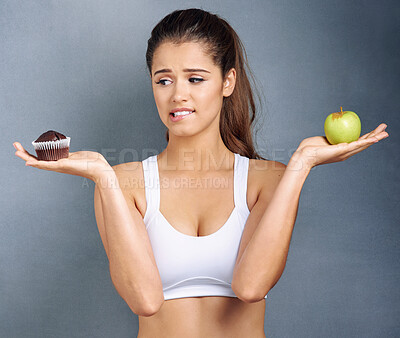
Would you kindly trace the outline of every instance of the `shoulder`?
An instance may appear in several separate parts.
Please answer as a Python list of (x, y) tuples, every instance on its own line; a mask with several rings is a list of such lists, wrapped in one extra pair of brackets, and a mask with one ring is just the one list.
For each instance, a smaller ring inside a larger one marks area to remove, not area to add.
[(286, 165), (280, 162), (268, 160), (250, 159), (249, 162), (249, 182), (257, 193), (257, 200), (261, 197), (266, 200), (270, 200), (286, 169)]
[(280, 162), (276, 161), (256, 159), (249, 159), (249, 172), (256, 180), (260, 180), (260, 183), (265, 182), (266, 179), (270, 183), (274, 182), (272, 181), (280, 180), (286, 168), (286, 165)]
[(112, 166), (115, 173), (119, 182), (120, 187), (123, 192), (128, 194), (133, 197), (138, 189), (144, 188), (144, 179), (142, 165), (140, 161), (132, 162), (123, 163), (116, 165)]
[(265, 178), (274, 180), (275, 179), (279, 179), (283, 174), (286, 168), (286, 165), (280, 162), (276, 161), (269, 160), (253, 159), (249, 159), (249, 170), (256, 176), (265, 179)]
[(123, 163), (112, 166), (115, 172), (121, 175), (127, 174), (128, 172), (133, 173), (137, 173), (137, 172), (142, 170), (142, 162), (140, 161), (134, 161), (136, 162), (131, 162)]

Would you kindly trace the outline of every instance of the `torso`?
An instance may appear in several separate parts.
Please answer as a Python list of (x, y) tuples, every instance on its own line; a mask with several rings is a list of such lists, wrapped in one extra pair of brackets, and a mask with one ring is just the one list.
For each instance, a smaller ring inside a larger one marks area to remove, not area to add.
[(207, 337), (224, 338), (228, 337), (237, 338), (249, 337), (256, 338), (265, 338), (264, 329), (265, 300), (255, 303), (245, 303), (237, 298), (225, 297), (196, 297), (188, 298), (172, 299), (164, 302), (160, 310), (154, 315), (150, 317), (145, 317), (139, 316), (139, 329), (138, 338), (159, 337), (167, 338), (172, 337), (202, 338)]
[[(139, 316), (139, 332), (138, 337), (193, 337), (265, 337), (264, 330), (265, 299), (255, 303), (246, 303), (237, 298), (227, 297), (193, 297), (167, 300), (155, 315), (148, 317)], [(160, 190), (160, 211), (173, 227), (183, 233), (193, 236), (204, 236), (216, 232), (222, 224), (226, 221), (234, 206), (233, 197), (233, 168), (230, 172), (221, 170), (206, 175), (217, 176), (226, 184), (214, 189), (212, 185), (208, 185), (206, 189), (192, 189), (188, 184), (187, 188), (173, 189), (171, 183)], [(131, 197), (143, 218), (146, 211), (146, 201), (143, 172), (141, 162), (123, 163), (127, 170), (123, 170), (123, 177), (119, 176), (119, 180), (125, 194)], [(263, 183), (265, 183), (265, 170), (267, 161), (250, 159), (249, 165), (247, 191), (247, 204), (250, 211), (256, 202)], [(177, 177), (177, 173), (171, 170), (163, 170), (159, 162), (160, 181), (167, 180)], [(174, 208), (179, 205), (179, 213), (174, 212)], [(189, 176), (196, 178), (196, 174), (192, 171)], [(192, 224), (192, 228), (188, 228), (188, 224)]]

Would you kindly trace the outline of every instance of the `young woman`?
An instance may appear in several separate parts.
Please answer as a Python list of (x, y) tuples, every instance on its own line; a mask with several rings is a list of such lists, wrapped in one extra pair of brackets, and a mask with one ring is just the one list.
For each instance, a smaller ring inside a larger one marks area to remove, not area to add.
[(329, 145), (324, 136), (315, 136), (302, 141), (287, 165), (262, 159), (254, 149), (251, 126), (256, 114), (251, 87), (246, 72), (245, 52), (237, 35), (228, 23), (219, 17), (199, 9), (189, 9), (170, 13), (153, 29), (146, 55), (154, 96), (160, 118), (167, 128), (167, 147), (159, 154), (138, 162), (124, 163), (111, 167), (102, 155), (96, 152), (80, 151), (70, 154), (68, 158), (53, 162), (39, 161), (16, 142), (16, 155), (26, 161), (26, 165), (89, 178), (96, 183), (94, 202), (98, 227), (109, 261), (110, 274), (116, 289), (139, 319), (139, 337), (264, 337), (264, 322), (265, 300), (270, 289), (276, 284), (284, 270), (302, 186), (312, 167), (323, 164), (342, 161), (387, 137), (386, 125), (382, 124), (356, 141), (348, 144)]

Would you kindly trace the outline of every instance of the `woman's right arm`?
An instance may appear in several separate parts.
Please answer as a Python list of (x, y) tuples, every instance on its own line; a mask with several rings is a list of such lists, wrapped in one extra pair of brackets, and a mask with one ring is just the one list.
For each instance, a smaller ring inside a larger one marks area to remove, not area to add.
[(159, 310), (164, 301), (162, 284), (146, 229), (142, 218), (133, 201), (129, 199), (127, 195), (119, 185), (118, 176), (121, 171), (112, 168), (101, 154), (84, 150), (69, 154), (68, 158), (64, 158), (57, 161), (40, 161), (25, 150), (19, 142), (14, 142), (16, 150), (15, 155), (24, 160), (26, 165), (45, 170), (54, 171), (84, 177), (90, 179), (96, 183), (94, 195), (96, 220), (109, 262), (110, 274), (112, 281), (118, 292), (135, 314), (146, 316), (151, 316)]
[(118, 170), (107, 170), (97, 178), (94, 195), (95, 214), (98, 227), (109, 262), (111, 279), (117, 291), (134, 313), (144, 316), (150, 316), (156, 313), (164, 303), (164, 298), (161, 279), (156, 264), (149, 238), (143, 220), (132, 199), (120, 189), (118, 178)]

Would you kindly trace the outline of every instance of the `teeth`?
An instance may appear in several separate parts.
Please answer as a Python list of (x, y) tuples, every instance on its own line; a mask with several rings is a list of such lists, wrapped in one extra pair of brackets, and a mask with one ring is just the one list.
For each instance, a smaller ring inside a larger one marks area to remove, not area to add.
[(177, 112), (173, 113), (174, 117), (177, 116), (183, 115), (187, 115), (193, 112), (191, 111), (179, 111), (181, 112)]

